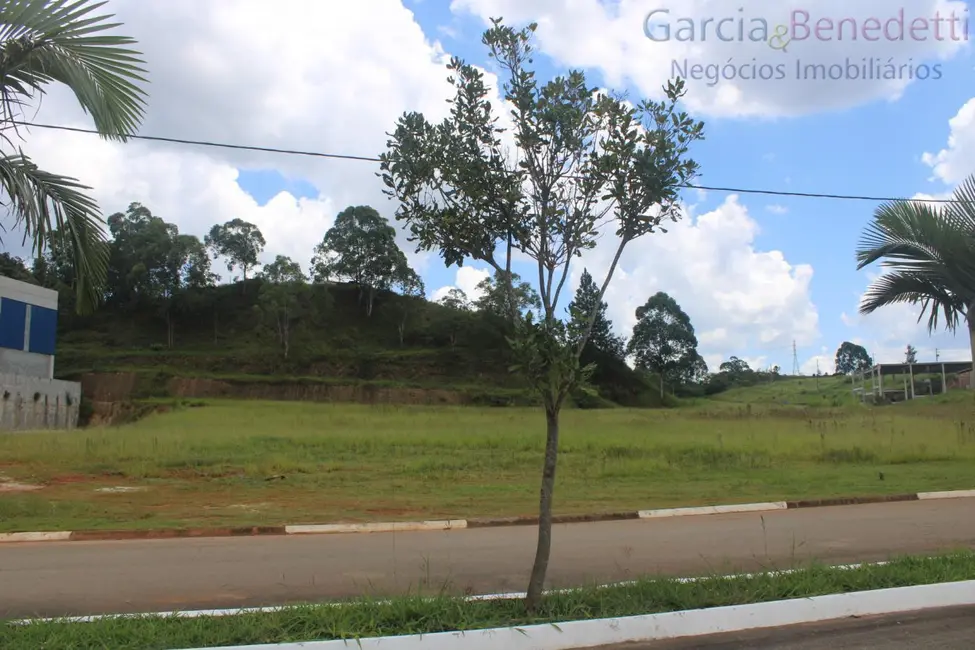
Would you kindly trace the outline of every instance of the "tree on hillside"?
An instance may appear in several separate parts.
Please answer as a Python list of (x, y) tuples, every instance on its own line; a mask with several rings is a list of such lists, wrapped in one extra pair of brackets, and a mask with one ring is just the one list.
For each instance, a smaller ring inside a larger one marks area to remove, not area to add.
[(659, 378), (660, 396), (664, 395), (665, 383), (689, 383), (699, 371), (699, 363), (703, 361), (697, 351), (698, 342), (689, 317), (672, 297), (663, 292), (657, 292), (635, 311), (637, 320), (626, 351), (635, 358), (635, 364), (638, 369), (656, 373)]
[[(886, 305), (905, 303), (920, 307), (918, 322), (927, 314), (929, 333), (938, 329), (940, 318), (948, 330), (954, 332), (960, 322), (967, 321), (971, 347), (975, 354), (975, 175), (969, 177), (954, 191), (952, 203), (934, 204), (907, 200), (882, 203), (876, 210), (871, 223), (864, 232), (856, 253), (858, 271), (879, 260), (886, 271), (869, 286), (860, 304), (860, 312), (867, 315)], [(970, 376), (970, 388), (975, 389), (975, 371)]]
[(180, 308), (195, 304), (193, 299), (188, 300), (187, 292), (212, 287), (216, 279), (210, 269), (211, 261), (203, 243), (195, 235), (179, 234), (175, 226), (172, 226), (169, 248), (163, 267), (158, 274), (159, 288), (157, 295), (167, 328), (167, 347), (172, 348), (175, 344), (174, 312)]
[[(144, 113), (146, 94), (139, 84), (144, 81), (141, 54), (130, 48), (135, 39), (104, 33), (118, 25), (110, 14), (91, 14), (103, 4), (58, 0), (0, 3), (0, 51), (0, 82), (3, 128), (17, 130), (14, 121), (24, 119), (20, 109), (34, 103), (49, 83), (56, 82), (69, 87), (85, 112), (91, 115), (98, 133), (106, 139), (123, 141), (140, 126)], [(51, 244), (68, 251), (77, 271), (73, 280), (76, 311), (90, 314), (102, 300), (109, 257), (101, 213), (95, 201), (83, 192), (90, 189), (75, 179), (41, 170), (19, 150), (0, 154), (0, 186), (14, 218), (13, 228), (22, 227), (25, 238), (32, 241), (33, 257), (40, 257)], [(3, 141), (12, 146), (12, 140), (6, 136)]]
[(469, 311), (473, 308), (465, 292), (457, 287), (451, 287), (445, 296), (436, 301), (442, 306), (459, 311)]
[(905, 353), (905, 364), (917, 364), (917, 349), (910, 344), (908, 344)]
[(242, 280), (247, 281), (248, 270), (254, 268), (259, 264), (259, 258), (266, 245), (265, 239), (259, 228), (254, 224), (236, 218), (222, 224), (214, 225), (204, 239), (206, 247), (216, 256), (225, 257), (228, 271), (233, 272), (235, 268), (241, 268)]
[(397, 326), (399, 337), (399, 342), (401, 346), (405, 344), (405, 336), (407, 328), (410, 322), (421, 310), (425, 294), (425, 286), (419, 275), (408, 266), (400, 269), (394, 281), (394, 288), (399, 290), (401, 295), (400, 299), (395, 300), (390, 303)]
[(291, 347), (292, 321), (302, 314), (303, 302), (308, 290), (306, 278), (298, 263), (283, 255), (277, 255), (275, 260), (264, 266), (261, 273), (262, 283), (258, 299), (258, 308), (274, 331), (285, 359), (289, 358)]
[(23, 259), (13, 256), (6, 252), (0, 252), (0, 275), (19, 281), (37, 284), (38, 282), (33, 274), (27, 267)]
[(738, 383), (748, 379), (754, 372), (747, 362), (735, 356), (731, 356), (728, 361), (721, 363), (719, 367), (719, 371), (727, 374), (728, 378), (734, 383)]
[(836, 351), (834, 363), (836, 372), (843, 374), (849, 375), (866, 370), (873, 366), (873, 361), (865, 348), (852, 342), (844, 341)]
[(451, 287), (447, 294), (436, 302), (450, 310), (446, 313), (438, 316), (438, 321), (445, 327), (451, 348), (457, 344), (457, 335), (469, 321), (464, 317), (472, 312), (473, 307), (465, 292), (457, 287)]
[(479, 312), (492, 314), (508, 321), (512, 312), (521, 314), (530, 309), (541, 310), (541, 302), (538, 294), (528, 282), (523, 282), (517, 273), (511, 273), (511, 283), (505, 281), (505, 272), (500, 272), (500, 279), (498, 274), (486, 277), (475, 286), (481, 296), (473, 304), (474, 309)]
[(570, 316), (570, 322), (569, 327), (571, 336), (577, 341), (585, 331), (590, 315), (595, 312), (587, 344), (592, 347), (622, 361), (626, 355), (626, 343), (623, 338), (615, 335), (612, 330), (612, 322), (606, 317), (607, 303), (601, 300), (599, 288), (588, 271), (584, 269), (573, 301), (569, 303), (567, 310)]
[(109, 216), (107, 221), (112, 237), (110, 245), (110, 263), (107, 276), (106, 289), (109, 300), (117, 304), (133, 304), (138, 301), (147, 302), (159, 297), (164, 292), (167, 285), (167, 267), (174, 239), (178, 233), (176, 226), (152, 214), (148, 207), (133, 201), (124, 213), (118, 212)]
[(338, 215), (334, 225), (326, 233), (321, 243), (316, 246), (312, 260), (312, 276), (314, 282), (345, 281), (358, 285), (361, 299), (366, 298), (366, 315), (371, 316), (376, 290), (390, 290), (398, 278), (405, 277), (411, 271), (405, 255), (395, 242), (396, 230), (371, 206), (350, 206)]
[(205, 247), (196, 236), (179, 233), (177, 226), (153, 215), (148, 208), (138, 203), (131, 203), (125, 213), (114, 213), (107, 221), (113, 237), (110, 247), (106, 289), (109, 300), (117, 304), (132, 306), (140, 304), (158, 307), (167, 329), (167, 347), (173, 347), (175, 338), (174, 310), (187, 289), (211, 286), (214, 281)]
[[(515, 332), (509, 339), (520, 370), (544, 402), (546, 439), (539, 504), (538, 545), (525, 599), (528, 611), (536, 609), (540, 601), (551, 549), (552, 508), (558, 453), (560, 412), (568, 393), (591, 375), (593, 368), (579, 363), (595, 315), (594, 311), (583, 335), (573, 340), (556, 312), (570, 264), (581, 252), (594, 248), (605, 216), (615, 221), (616, 250), (599, 291), (601, 301), (627, 243), (657, 230), (662, 221), (679, 218), (679, 188), (696, 173), (697, 164), (686, 157), (689, 144), (703, 136), (703, 126), (676, 109), (685, 87), (681, 79), (668, 82), (665, 101), (630, 104), (588, 86), (584, 73), (576, 70), (542, 83), (532, 69), (534, 24), (517, 31), (494, 19), (482, 38), (503, 82), (499, 90), (511, 109), (515, 155), (511, 155), (481, 70), (454, 57), (447, 67), (455, 94), (448, 117), (435, 127), (419, 112), (402, 115), (381, 158), (381, 172), (389, 195), (398, 201), (397, 218), (407, 224), (419, 250), (437, 250), (449, 267), (471, 259), (490, 265), (511, 295), (508, 303)], [(511, 263), (515, 252), (536, 262), (541, 308), (537, 319), (517, 313)]]

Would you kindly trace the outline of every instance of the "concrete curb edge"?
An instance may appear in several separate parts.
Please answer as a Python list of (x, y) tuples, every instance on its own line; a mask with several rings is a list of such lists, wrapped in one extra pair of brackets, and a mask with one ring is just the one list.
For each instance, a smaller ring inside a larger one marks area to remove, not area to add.
[[(347, 523), (209, 528), (22, 532), (0, 533), (0, 544), (57, 541), (112, 541), (212, 537), (271, 536), (310, 534), (336, 534), (457, 530), (469, 528), (487, 528), (538, 524), (538, 516), (482, 518), (404, 522)], [(958, 498), (975, 498), (975, 489), (890, 495), (849, 497), (661, 509), (622, 512), (564, 515), (555, 515), (552, 523), (561, 524), (649, 519), (669, 517), (771, 511), (793, 509)]]
[(364, 650), (491, 650), (501, 647), (511, 650), (571, 650), (627, 643), (658, 641), (837, 620), (847, 618), (902, 613), (957, 606), (975, 605), (975, 580), (826, 595), (797, 599), (609, 619), (574, 621), (552, 624), (404, 636), (237, 646), (227, 646), (221, 650), (335, 650), (355, 647)]

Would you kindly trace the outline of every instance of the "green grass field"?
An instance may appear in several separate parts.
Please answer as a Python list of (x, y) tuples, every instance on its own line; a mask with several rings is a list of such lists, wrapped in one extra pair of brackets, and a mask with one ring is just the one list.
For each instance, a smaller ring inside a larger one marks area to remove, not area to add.
[[(544, 438), (543, 415), (538, 409), (452, 407), (395, 407), (287, 402), (209, 402), (195, 408), (181, 408), (122, 427), (61, 432), (0, 435), (0, 472), (9, 488), (0, 492), (0, 531), (147, 528), (502, 516), (535, 513)], [(565, 410), (555, 508), (558, 514), (770, 500), (974, 488), (975, 412), (970, 394), (961, 391), (946, 401), (922, 401), (885, 407), (801, 408), (727, 402), (668, 410)], [(33, 491), (9, 491), (10, 482), (45, 486)], [(104, 492), (121, 487), (140, 490)]]

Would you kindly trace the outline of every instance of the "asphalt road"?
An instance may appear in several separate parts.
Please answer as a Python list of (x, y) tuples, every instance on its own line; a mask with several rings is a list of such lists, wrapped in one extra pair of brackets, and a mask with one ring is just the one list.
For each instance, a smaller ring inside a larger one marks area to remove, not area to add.
[[(0, 617), (52, 616), (262, 606), (362, 595), (391, 595), (448, 588), (455, 593), (490, 593), (524, 590), (534, 553), (537, 529), (527, 526), (456, 531), (102, 542), (49, 542), (0, 545)], [(941, 500), (752, 513), (556, 526), (549, 574), (550, 588), (625, 580), (646, 574), (691, 575), (785, 568), (811, 557), (832, 563), (886, 560), (891, 554), (924, 553), (975, 546), (975, 499)]]
[(975, 606), (929, 610), (915, 613), (846, 619), (832, 622), (793, 626), (707, 637), (695, 637), (684, 640), (610, 646), (593, 650), (969, 650), (975, 646)]

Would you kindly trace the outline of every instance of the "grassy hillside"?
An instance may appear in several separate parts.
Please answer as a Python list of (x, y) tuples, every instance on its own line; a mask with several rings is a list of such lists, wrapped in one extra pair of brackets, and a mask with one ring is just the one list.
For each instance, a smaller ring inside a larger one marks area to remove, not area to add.
[[(860, 404), (860, 400), (853, 394), (852, 378), (845, 376), (801, 377), (782, 376), (773, 381), (745, 387), (736, 387), (698, 402), (708, 404), (789, 406), (812, 407), (842, 407)], [(971, 403), (975, 398), (975, 394), (965, 390), (953, 390), (944, 395), (940, 393), (940, 376), (916, 375), (915, 380), (915, 393), (918, 403), (936, 404), (949, 403)], [(901, 388), (903, 377), (885, 377), (885, 386)], [(930, 379), (934, 381), (931, 387), (925, 382)], [(933, 389), (935, 395), (926, 394)]]
[[(369, 315), (355, 285), (313, 286), (292, 323), (290, 351), (286, 359), (273, 325), (261, 311), (258, 302), (261, 279), (207, 289), (172, 307), (168, 321), (164, 304), (107, 305), (88, 318), (64, 310), (61, 315), (56, 375), (74, 380), (85, 373), (136, 373), (139, 377), (137, 397), (189, 396), (203, 384), (173, 383), (173, 379), (219, 379), (222, 394), (277, 398), (298, 386), (321, 393), (329, 386), (356, 386), (376, 390), (410, 389), (414, 393), (404, 401), (430, 402), (426, 391), (450, 392), (432, 402), (492, 405), (527, 405), (535, 402), (518, 375), (508, 371), (513, 361), (505, 337), (505, 324), (488, 313), (467, 312), (392, 293), (380, 293)], [(660, 405), (658, 392), (623, 363), (590, 350), (583, 361), (599, 363), (590, 392), (578, 391), (572, 404), (584, 407), (651, 407)]]

